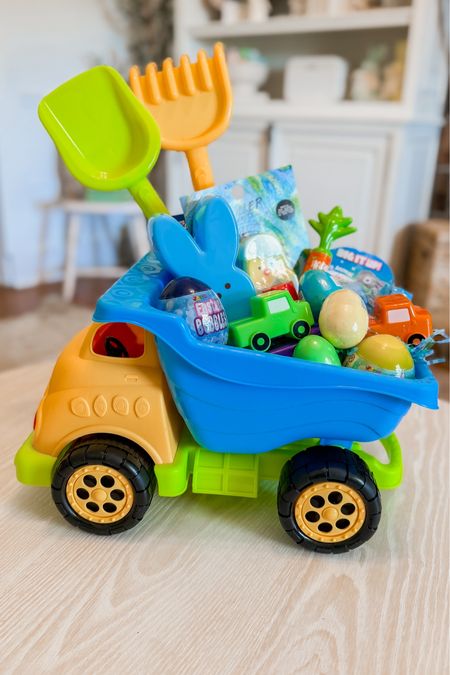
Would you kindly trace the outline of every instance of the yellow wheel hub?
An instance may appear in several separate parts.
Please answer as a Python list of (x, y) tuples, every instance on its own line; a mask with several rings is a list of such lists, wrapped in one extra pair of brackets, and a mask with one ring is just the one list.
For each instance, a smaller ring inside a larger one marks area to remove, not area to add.
[(306, 488), (300, 495), (295, 505), (295, 519), (302, 532), (312, 539), (319, 542), (330, 543), (345, 541), (355, 535), (364, 524), (366, 513), (364, 502), (356, 490), (344, 484), (336, 482), (321, 482)]
[(66, 484), (66, 494), (69, 504), (77, 515), (91, 522), (103, 524), (113, 523), (125, 517), (131, 510), (134, 500), (134, 493), (131, 484), (127, 478), (116, 469), (101, 465), (86, 465), (74, 471)]

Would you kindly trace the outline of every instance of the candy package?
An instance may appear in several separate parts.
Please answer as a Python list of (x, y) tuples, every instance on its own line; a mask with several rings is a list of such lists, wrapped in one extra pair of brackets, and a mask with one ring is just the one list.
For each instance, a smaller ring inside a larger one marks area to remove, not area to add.
[(338, 285), (352, 289), (362, 297), (368, 309), (372, 314), (376, 297), (394, 293), (401, 293), (411, 298), (411, 294), (395, 285), (394, 276), (391, 268), (386, 262), (377, 256), (349, 247), (339, 247), (332, 250), (332, 260), (328, 272)]
[(271, 290), (280, 290), (284, 289), (289, 290), (294, 300), (298, 300), (298, 278), (287, 262), (284, 250), (278, 237), (273, 234), (258, 234), (241, 237), (238, 259), (238, 264), (250, 277), (258, 294)]

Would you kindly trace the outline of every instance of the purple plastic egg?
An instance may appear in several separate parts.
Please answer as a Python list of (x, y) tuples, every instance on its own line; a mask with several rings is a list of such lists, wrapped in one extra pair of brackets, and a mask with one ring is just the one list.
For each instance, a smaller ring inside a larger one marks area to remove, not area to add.
[(228, 337), (228, 321), (223, 305), (215, 292), (202, 282), (192, 277), (180, 277), (169, 282), (160, 295), (161, 308), (184, 319), (192, 335), (197, 339), (210, 344), (226, 344)]

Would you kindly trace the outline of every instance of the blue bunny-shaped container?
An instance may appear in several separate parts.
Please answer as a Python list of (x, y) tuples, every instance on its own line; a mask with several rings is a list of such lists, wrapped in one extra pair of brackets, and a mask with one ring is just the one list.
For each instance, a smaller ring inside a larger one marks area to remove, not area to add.
[(255, 288), (249, 276), (236, 265), (239, 243), (239, 235), (236, 220), (230, 207), (224, 199), (215, 197), (208, 197), (200, 202), (193, 215), (193, 236), (173, 218), (167, 215), (160, 215), (149, 222), (150, 238), (160, 261), (165, 269), (169, 271), (173, 277), (197, 277), (220, 296), (230, 322), (250, 315), (250, 298), (255, 295)]
[(142, 327), (155, 335), (160, 357), (174, 400), (192, 435), (199, 444), (213, 451), (241, 453), (260, 453), (300, 439), (312, 437), (366, 442), (385, 437), (393, 431), (413, 403), (437, 409), (437, 383), (425, 362), (416, 362), (416, 379), (402, 379), (343, 368), (337, 368), (272, 354), (264, 354), (223, 345), (204, 344), (193, 337), (183, 319), (158, 309), (158, 297), (170, 277), (152, 253), (143, 258), (109, 289), (98, 301), (93, 320), (100, 322), (128, 322)]

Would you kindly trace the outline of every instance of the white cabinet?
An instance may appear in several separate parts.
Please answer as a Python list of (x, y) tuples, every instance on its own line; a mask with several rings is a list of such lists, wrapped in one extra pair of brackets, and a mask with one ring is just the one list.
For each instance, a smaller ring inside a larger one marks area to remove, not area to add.
[[(252, 117), (247, 111), (236, 116), (230, 129), (224, 136), (211, 146), (209, 150), (215, 178), (218, 184), (288, 164), (293, 164), (301, 206), (306, 219), (315, 218), (319, 210), (325, 212), (339, 204), (352, 219), (358, 231), (346, 240), (347, 244), (372, 252), (386, 259), (391, 258), (398, 231), (407, 223), (428, 218), (440, 126), (436, 121), (422, 124), (392, 119), (379, 124), (376, 120), (361, 121), (316, 119), (303, 115), (298, 119), (278, 120), (276, 115)], [(179, 153), (168, 153), (168, 204), (172, 213), (181, 212), (178, 196), (192, 193), (192, 187), (185, 157)], [(401, 249), (396, 251), (396, 262), (401, 269)], [(311, 230), (311, 237), (315, 242), (315, 235)]]
[(356, 128), (347, 124), (336, 125), (324, 124), (285, 124), (274, 124), (273, 131), (273, 143), (270, 156), (270, 165), (277, 166), (284, 163), (290, 163), (294, 166), (302, 209), (306, 218), (315, 218), (318, 211), (326, 212), (337, 205), (343, 206), (344, 212), (352, 217), (359, 231), (346, 241), (363, 249), (377, 252), (377, 234), (383, 213), (383, 194), (389, 169), (388, 153), (392, 140), (388, 131), (381, 129), (368, 131), (366, 127)]
[(258, 173), (265, 170), (267, 166), (268, 140), (268, 127), (266, 123), (258, 120), (244, 120), (236, 118), (224, 136), (219, 139), (211, 146), (210, 154), (215, 176), (217, 183), (226, 182)]
[[(268, 126), (265, 121), (235, 119), (225, 135), (219, 139), (209, 147), (209, 154), (216, 184), (221, 184), (239, 178), (259, 173), (267, 168), (268, 138)], [(168, 208), (171, 213), (179, 213), (181, 209), (179, 201), (180, 196), (190, 194), (193, 190), (186, 159), (182, 153), (167, 153), (166, 163), (168, 181), (166, 191)]]
[[(272, 166), (288, 162), (294, 166), (302, 209), (307, 218), (315, 217), (318, 211), (327, 211), (339, 204), (348, 215), (352, 216), (358, 231), (345, 242), (386, 258), (390, 257), (399, 230), (407, 223), (428, 218), (439, 132), (439, 124), (389, 123), (382, 125), (373, 123), (359, 124), (342, 122), (333, 124), (317, 122), (275, 123), (273, 127), (270, 160)], [(402, 251), (396, 250), (397, 258)]]

